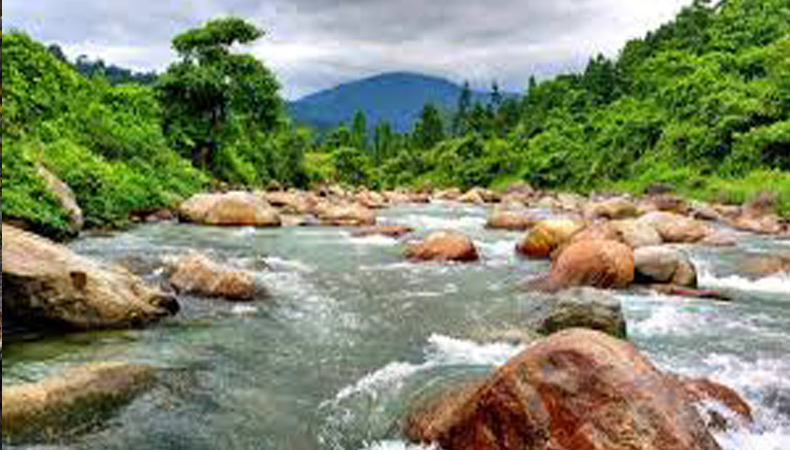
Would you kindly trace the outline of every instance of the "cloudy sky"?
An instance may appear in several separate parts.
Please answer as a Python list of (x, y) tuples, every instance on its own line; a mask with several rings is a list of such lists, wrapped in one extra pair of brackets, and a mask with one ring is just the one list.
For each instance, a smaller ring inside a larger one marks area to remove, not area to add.
[(543, 77), (578, 68), (594, 53), (615, 54), (629, 38), (638, 37), (668, 20), (691, 0), (235, 0), (4, 0), (4, 28), (22, 28), (41, 41), (60, 43), (71, 57), (85, 54), (139, 70), (162, 70), (174, 57), (168, 43), (174, 34), (217, 16), (236, 15), (249, 19), (269, 32), (261, 42), (250, 49), (277, 73), (288, 97), (293, 98), (346, 81), (387, 71), (415, 71), (447, 77), (456, 81), (469, 80), (476, 86), (488, 86), (494, 78), (509, 90), (521, 91), (532, 74)]

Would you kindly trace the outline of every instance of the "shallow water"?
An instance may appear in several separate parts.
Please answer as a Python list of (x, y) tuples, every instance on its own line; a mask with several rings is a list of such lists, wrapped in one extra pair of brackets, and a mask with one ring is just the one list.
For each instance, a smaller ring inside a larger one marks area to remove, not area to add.
[[(521, 349), (510, 343), (477, 344), (473, 340), (495, 328), (519, 327), (532, 300), (519, 290), (521, 282), (546, 270), (547, 264), (516, 259), (512, 248), (520, 234), (484, 230), (486, 209), (448, 204), (397, 207), (381, 213), (382, 221), (415, 226), (418, 236), (437, 229), (457, 229), (473, 237), (484, 255), (483, 263), (468, 265), (413, 264), (402, 261), (402, 243), (388, 238), (352, 238), (348, 230), (328, 228), (240, 229), (207, 228), (168, 223), (141, 227), (110, 238), (85, 238), (72, 245), (78, 252), (112, 262), (126, 262), (154, 282), (160, 280), (156, 269), (161, 262), (196, 248), (222, 261), (254, 272), (271, 293), (271, 300), (241, 305), (196, 298), (181, 298), (182, 314), (147, 330), (85, 334), (9, 346), (5, 349), (3, 385), (32, 381), (68, 366), (91, 361), (118, 360), (156, 365), (162, 373), (160, 386), (135, 401), (100, 429), (64, 444), (41, 447), (3, 445), (12, 448), (83, 449), (272, 449), (415, 450), (400, 439), (397, 426), (411, 402), (453, 381), (484, 376)], [(790, 447), (790, 311), (790, 279), (781, 276), (751, 281), (733, 274), (742, 250), (690, 250), (702, 270), (703, 287), (731, 290), (737, 301), (730, 303), (675, 299), (631, 293), (621, 295), (629, 322), (630, 338), (663, 368), (688, 375), (709, 376), (737, 389), (750, 400), (759, 416), (755, 428), (718, 436), (725, 449), (785, 450)], [(789, 243), (744, 236), (740, 248), (761, 252), (786, 251)]]

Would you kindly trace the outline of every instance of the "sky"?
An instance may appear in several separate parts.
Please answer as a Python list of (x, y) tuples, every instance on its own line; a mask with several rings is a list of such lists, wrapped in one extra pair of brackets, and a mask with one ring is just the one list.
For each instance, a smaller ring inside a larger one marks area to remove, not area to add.
[(496, 81), (508, 91), (523, 92), (531, 75), (542, 78), (583, 68), (591, 56), (600, 53), (613, 57), (629, 39), (636, 38), (672, 19), (688, 0), (176, 0), (5, 0), (3, 29), (18, 28), (46, 43), (59, 43), (71, 58), (84, 54), (137, 70), (164, 70), (176, 57), (169, 44), (174, 35), (216, 17), (232, 15), (246, 18), (268, 32), (262, 40), (245, 50), (253, 53), (278, 75), (285, 97), (292, 99), (341, 83), (389, 71), (411, 71), (446, 77), (459, 83), (466, 80), (481, 89)]

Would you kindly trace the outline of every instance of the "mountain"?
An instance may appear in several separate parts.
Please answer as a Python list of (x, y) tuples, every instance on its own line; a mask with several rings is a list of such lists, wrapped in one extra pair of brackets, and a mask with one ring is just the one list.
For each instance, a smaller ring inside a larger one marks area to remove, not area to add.
[[(340, 122), (350, 123), (357, 111), (364, 111), (370, 127), (381, 121), (388, 121), (397, 132), (405, 132), (411, 130), (413, 122), (419, 115), (424, 105), (430, 102), (445, 110), (452, 111), (456, 106), (463, 87), (445, 79), (421, 74), (395, 71), (343, 84), (305, 97), (289, 104), (291, 115), (297, 122), (307, 124), (319, 129), (328, 129), (336, 127)], [(473, 102), (488, 103), (491, 94), (482, 92), (473, 92)], [(517, 95), (510, 93), (502, 93), (505, 98)]]

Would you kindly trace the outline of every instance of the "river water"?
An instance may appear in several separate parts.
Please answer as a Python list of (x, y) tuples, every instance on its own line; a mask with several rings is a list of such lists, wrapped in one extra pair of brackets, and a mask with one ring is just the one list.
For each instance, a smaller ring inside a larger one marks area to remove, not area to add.
[[(270, 299), (251, 304), (234, 304), (191, 297), (181, 297), (182, 311), (179, 316), (146, 330), (80, 334), (5, 347), (3, 385), (34, 381), (71, 365), (94, 361), (125, 361), (154, 365), (160, 369), (160, 383), (100, 427), (58, 444), (5, 447), (45, 449), (272, 449), (393, 450), (414, 449), (400, 438), (397, 425), (412, 401), (456, 380), (484, 376), (521, 350), (518, 344), (507, 342), (475, 343), (499, 330), (518, 329), (534, 300), (518, 288), (525, 280), (547, 270), (548, 263), (519, 260), (512, 249), (520, 234), (485, 230), (486, 208), (441, 203), (429, 205), (405, 205), (382, 211), (379, 221), (414, 226), (419, 236), (433, 230), (456, 229), (474, 238), (485, 259), (477, 265), (411, 264), (402, 259), (403, 243), (383, 237), (354, 238), (343, 228), (221, 229), (170, 223), (147, 225), (110, 237), (86, 237), (72, 245), (77, 252), (110, 262), (123, 262), (156, 283), (162, 262), (195, 249), (233, 266), (249, 270), (270, 290)], [(717, 436), (725, 450), (786, 450), (790, 448), (790, 279), (781, 275), (752, 281), (737, 275), (733, 269), (744, 252), (790, 252), (790, 242), (743, 235), (738, 249), (689, 249), (702, 274), (703, 287), (729, 290), (736, 298), (732, 303), (676, 299), (632, 292), (620, 294), (628, 320), (630, 338), (662, 368), (691, 376), (707, 376), (735, 388), (751, 402), (758, 418), (755, 427)]]

